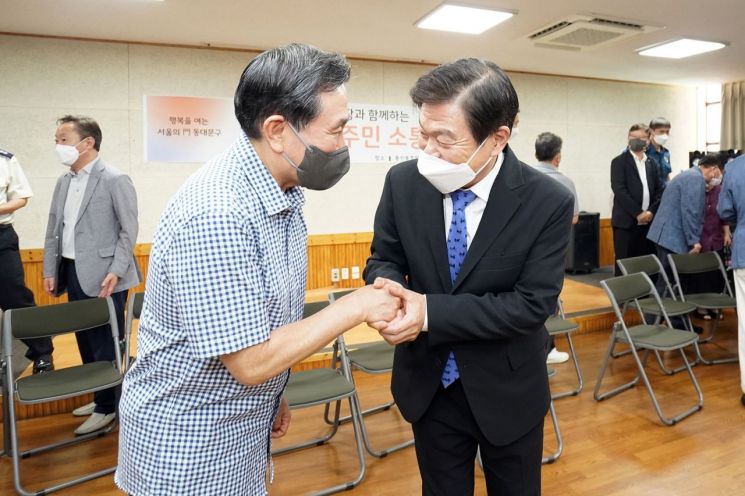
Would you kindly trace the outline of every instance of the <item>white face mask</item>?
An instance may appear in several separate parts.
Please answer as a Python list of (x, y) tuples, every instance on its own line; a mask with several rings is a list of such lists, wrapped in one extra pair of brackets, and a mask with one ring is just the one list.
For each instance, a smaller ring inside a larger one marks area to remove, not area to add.
[(711, 187), (715, 187), (720, 185), (722, 181), (722, 178), (720, 177), (712, 177), (714, 178), (710, 179), (709, 184)]
[(459, 164), (455, 164), (435, 156), (428, 154), (423, 150), (419, 151), (417, 167), (420, 173), (437, 189), (444, 194), (450, 193), (458, 189), (472, 181), (488, 164), (492, 159), (491, 155), (486, 161), (475, 173), (468, 164), (473, 157), (481, 148), (486, 141), (485, 139), (466, 162)]
[(655, 142), (661, 146), (663, 146), (667, 143), (669, 139), (669, 135), (665, 134), (661, 134), (663, 135), (655, 135), (654, 138)]
[[(73, 165), (78, 159), (80, 155), (76, 147), (77, 146), (57, 144), (55, 148), (55, 151), (60, 161), (64, 166), (69, 167)], [(82, 139), (78, 144), (82, 142)]]

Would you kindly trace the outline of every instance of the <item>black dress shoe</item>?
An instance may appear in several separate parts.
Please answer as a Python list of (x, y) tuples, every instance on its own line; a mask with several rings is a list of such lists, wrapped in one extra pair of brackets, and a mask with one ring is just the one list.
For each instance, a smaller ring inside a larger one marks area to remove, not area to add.
[(35, 359), (33, 366), (33, 374), (43, 373), (52, 371), (54, 368), (53, 361), (50, 359)]
[(741, 397), (741, 403), (742, 403), (744, 407), (745, 405), (745, 395), (744, 393)]
[(703, 327), (699, 326), (693, 325), (693, 329), (696, 334), (701, 335), (704, 331)]

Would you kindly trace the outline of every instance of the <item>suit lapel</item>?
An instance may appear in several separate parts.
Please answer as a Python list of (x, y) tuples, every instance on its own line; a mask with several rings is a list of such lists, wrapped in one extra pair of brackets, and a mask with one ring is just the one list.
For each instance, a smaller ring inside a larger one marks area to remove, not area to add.
[(490, 192), (486, 207), (473, 240), (470, 245), (452, 290), (457, 289), (474, 268), (508, 223), (518, 209), (521, 203), (520, 198), (513, 190), (523, 184), (521, 165), (509, 148), (505, 148), (505, 158), (498, 175)]
[(413, 206), (414, 210), (421, 210), (421, 225), (424, 226), (426, 241), (433, 259), (433, 264), (445, 291), (449, 291), (452, 285), (450, 275), (445, 231), (443, 201), (443, 195), (422, 176), (418, 175), (416, 179), (422, 183), (412, 190), (420, 191), (421, 195)]
[(94, 191), (100, 179), (101, 173), (104, 167), (103, 162), (99, 159), (90, 174), (86, 188), (80, 207), (77, 219), (76, 224), (80, 221), (90, 201)]

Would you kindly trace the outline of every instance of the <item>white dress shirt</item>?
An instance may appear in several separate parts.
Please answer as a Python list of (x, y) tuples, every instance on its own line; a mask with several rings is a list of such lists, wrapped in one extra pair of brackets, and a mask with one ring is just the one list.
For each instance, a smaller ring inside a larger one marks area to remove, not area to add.
[(642, 184), (643, 188), (642, 211), (647, 211), (649, 206), (650, 198), (649, 190), (646, 172), (646, 163), (647, 157), (645, 153), (640, 160), (635, 153), (631, 152), (631, 154), (635, 161), (636, 165)]
[[(467, 236), (467, 245), (469, 248), (479, 226), (488, 201), (491, 190), (500, 170), (504, 160), (504, 154), (500, 153), (493, 168), (481, 181), (469, 188), (476, 196), (474, 200), (465, 208), (465, 213)], [(444, 218), (445, 236), (447, 240), (453, 213), (453, 203), (450, 194), (446, 194), (443, 198)], [(425, 315), (423, 331), (428, 331), (428, 315), (425, 310)]]
[[(15, 156), (8, 158), (4, 156), (0, 155), (0, 205), (12, 200), (32, 197), (33, 193), (26, 177), (23, 172), (19, 163)], [(12, 225), (14, 218), (14, 212), (0, 215), (0, 225)]]
[(62, 241), (62, 257), (75, 260), (75, 225), (77, 221), (81, 204), (89, 179), (91, 170), (98, 161), (98, 157), (82, 168), (78, 173), (74, 173), (71, 169), (68, 173), (71, 177), (64, 207)]

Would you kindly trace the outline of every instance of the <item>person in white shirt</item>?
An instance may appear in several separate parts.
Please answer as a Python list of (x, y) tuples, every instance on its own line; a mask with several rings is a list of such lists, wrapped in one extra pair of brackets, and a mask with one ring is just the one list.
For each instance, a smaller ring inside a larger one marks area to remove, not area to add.
[[(17, 158), (10, 152), (0, 149), (0, 309), (5, 310), (35, 306), (34, 295), (25, 283), (23, 265), (20, 257), (18, 237), (13, 227), (14, 213), (25, 206), (33, 194), (28, 181)], [(33, 362), (33, 373), (49, 372), (54, 368), (52, 359), (53, 345), (50, 337), (22, 340), (28, 348), (25, 356)]]

